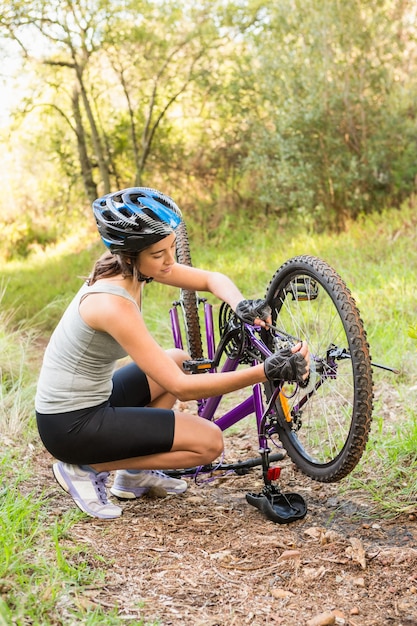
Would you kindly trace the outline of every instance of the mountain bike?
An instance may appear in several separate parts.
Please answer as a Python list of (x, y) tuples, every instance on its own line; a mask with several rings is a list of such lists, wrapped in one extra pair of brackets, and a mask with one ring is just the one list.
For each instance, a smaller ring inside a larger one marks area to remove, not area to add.
[[(372, 362), (364, 325), (352, 294), (338, 273), (323, 260), (313, 256), (303, 255), (288, 259), (273, 275), (266, 290), (265, 299), (272, 311), (272, 323), (267, 329), (244, 323), (225, 302), (220, 307), (217, 332), (215, 328), (212, 305), (196, 293), (182, 290), (169, 312), (175, 347), (187, 350), (192, 358), (183, 365), (193, 375), (208, 375), (216, 371), (226, 372), (260, 363), (274, 352), (303, 340), (308, 342), (310, 353), (310, 374), (306, 387), (285, 381), (260, 383), (253, 386), (247, 398), (223, 413), (220, 409), (222, 396), (203, 398), (197, 401), (198, 414), (203, 418), (213, 420), (223, 432), (249, 415), (254, 414), (260, 455), (243, 461), (170, 471), (173, 476), (189, 476), (221, 469), (243, 474), (253, 467), (261, 466), (264, 485), (262, 492), (245, 494), (247, 502), (257, 508), (269, 519), (278, 523), (287, 523), (305, 517), (307, 510), (306, 502), (298, 493), (282, 493), (276, 483), (281, 469), (270, 464), (282, 459), (286, 453), (301, 471), (315, 481), (336, 482), (348, 475), (358, 463), (366, 447), (372, 420), (373, 398)], [(192, 265), (186, 226), (182, 222), (177, 230), (177, 262)]]

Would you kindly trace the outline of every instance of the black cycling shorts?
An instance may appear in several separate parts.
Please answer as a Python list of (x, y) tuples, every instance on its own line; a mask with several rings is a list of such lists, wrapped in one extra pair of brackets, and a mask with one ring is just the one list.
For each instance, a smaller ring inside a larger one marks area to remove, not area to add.
[(147, 407), (151, 399), (148, 381), (145, 374), (133, 363), (116, 370), (113, 376), (113, 391), (108, 401), (98, 406), (57, 414), (36, 414), (39, 433), (42, 441), (48, 451), (56, 458), (64, 462), (79, 465), (88, 465), (131, 458), (170, 451), (173, 444), (175, 425), (175, 416), (172, 410)]

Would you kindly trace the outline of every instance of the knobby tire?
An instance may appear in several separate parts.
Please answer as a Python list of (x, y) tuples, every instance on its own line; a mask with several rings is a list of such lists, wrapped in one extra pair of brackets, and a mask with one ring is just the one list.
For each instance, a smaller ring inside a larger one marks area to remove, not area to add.
[[(198, 309), (198, 296), (196, 292), (182, 289), (180, 291), (180, 301), (183, 312), (184, 323), (188, 351), (192, 359), (198, 359), (203, 357), (203, 352), (200, 323)], [(176, 229), (176, 254), (178, 263), (190, 266), (192, 266), (189, 241), (185, 223), (182, 221)]]
[[(276, 420), (275, 431), (293, 462), (301, 471), (315, 480), (323, 482), (337, 482), (353, 470), (361, 458), (367, 443), (372, 417), (373, 382), (369, 347), (361, 317), (350, 291), (339, 275), (323, 260), (310, 256), (299, 256), (286, 261), (274, 275), (267, 290), (266, 298), (272, 309), (273, 324), (293, 336), (308, 342), (312, 366), (309, 386), (305, 389), (286, 384), (275, 402)], [(264, 339), (272, 350), (278, 349), (277, 338), (266, 333)], [(271, 383), (264, 383), (267, 400), (271, 398), (274, 387)], [(339, 349), (342, 359), (331, 358)], [(309, 397), (303, 405), (303, 400), (308, 392)]]

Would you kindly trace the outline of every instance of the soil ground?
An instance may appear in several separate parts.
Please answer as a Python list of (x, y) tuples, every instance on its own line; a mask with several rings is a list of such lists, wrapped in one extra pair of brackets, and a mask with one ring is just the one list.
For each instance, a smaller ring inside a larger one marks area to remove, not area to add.
[[(189, 479), (188, 491), (179, 497), (153, 492), (137, 500), (123, 503), (123, 516), (118, 520), (104, 521), (85, 517), (72, 527), (68, 543), (85, 544), (84, 557), (92, 567), (107, 568), (106, 579), (93, 588), (78, 591), (80, 604), (119, 609), (120, 623), (168, 626), (242, 626), (246, 625), (317, 626), (332, 624), (351, 626), (417, 626), (417, 512), (391, 521), (376, 517), (367, 495), (356, 491), (341, 497), (339, 485), (318, 484), (299, 473), (288, 459), (279, 463), (283, 469), (279, 486), (283, 492), (297, 492), (307, 500), (308, 512), (303, 520), (284, 525), (273, 523), (245, 501), (246, 492), (259, 492), (263, 486), (260, 468), (255, 468), (246, 475), (217, 476), (213, 481), (200, 482)], [(42, 450), (39, 456), (39, 480), (45, 486), (53, 514), (59, 515), (74, 506), (72, 500), (54, 482), (50, 468), (53, 459)], [(235, 459), (248, 455), (256, 457), (256, 441), (247, 426), (243, 431), (226, 437), (226, 455), (232, 453)]]

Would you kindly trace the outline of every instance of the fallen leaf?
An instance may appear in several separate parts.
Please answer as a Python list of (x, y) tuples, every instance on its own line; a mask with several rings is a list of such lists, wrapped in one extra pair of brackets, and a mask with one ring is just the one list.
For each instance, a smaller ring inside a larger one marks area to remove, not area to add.
[(304, 534), (309, 536), (314, 539), (319, 540), (320, 540), (325, 531), (323, 528), (319, 527), (311, 527), (304, 530)]
[(306, 622), (306, 626), (330, 626), (334, 624), (336, 619), (334, 614), (330, 612), (325, 612), (315, 616), (311, 619)]
[(217, 559), (222, 560), (226, 558), (230, 558), (231, 552), (230, 550), (226, 550), (222, 551), (210, 554), (210, 559)]
[(274, 597), (278, 599), (284, 599), (295, 595), (291, 592), (291, 591), (280, 588), (274, 588), (272, 589), (271, 590), (271, 595)]
[(331, 530), (325, 533), (321, 538), (321, 543), (323, 544), (334, 543), (341, 540), (341, 536), (336, 532)]
[(303, 568), (302, 573), (305, 578), (309, 580), (312, 580), (322, 578), (325, 574), (327, 570), (324, 566), (320, 566), (319, 568), (315, 568), (307, 567)]
[(354, 537), (349, 538), (351, 546), (347, 547), (345, 552), (352, 560), (357, 562), (361, 565), (362, 569), (366, 569), (366, 564), (365, 551), (362, 544), (361, 540)]
[(285, 550), (280, 556), (278, 560), (278, 561), (289, 560), (297, 560), (299, 559), (301, 554), (299, 550)]

